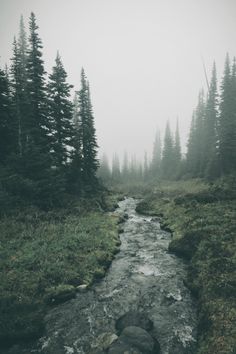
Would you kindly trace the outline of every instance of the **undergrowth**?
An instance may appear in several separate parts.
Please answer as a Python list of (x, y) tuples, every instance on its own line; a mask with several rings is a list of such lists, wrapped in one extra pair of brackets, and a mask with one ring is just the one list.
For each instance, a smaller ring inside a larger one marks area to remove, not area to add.
[(173, 239), (169, 246), (169, 250), (190, 261), (188, 275), (186, 283), (198, 300), (198, 314), (199, 320), (198, 331), (199, 335), (198, 342), (198, 354), (236, 354), (236, 348), (236, 236), (236, 185), (233, 178), (220, 180), (214, 184), (208, 185), (198, 181), (184, 181), (166, 184), (162, 187), (158, 186), (155, 191), (144, 199), (138, 206), (138, 211), (152, 215), (162, 215), (161, 223), (163, 227), (172, 231)]
[[(35, 208), (16, 212), (12, 215), (4, 216), (0, 219), (0, 257), (1, 261), (0, 276), (0, 336), (1, 346), (11, 344), (17, 341), (31, 339), (43, 334), (43, 317), (47, 307), (69, 299), (75, 296), (77, 287), (82, 284), (88, 285), (104, 276), (105, 271), (109, 265), (119, 245), (119, 241), (117, 229), (117, 218), (102, 211), (100, 203), (86, 201), (86, 205), (79, 204), (73, 206), (73, 210), (53, 210), (46, 213)], [(113, 208), (115, 197), (108, 203), (108, 210)]]

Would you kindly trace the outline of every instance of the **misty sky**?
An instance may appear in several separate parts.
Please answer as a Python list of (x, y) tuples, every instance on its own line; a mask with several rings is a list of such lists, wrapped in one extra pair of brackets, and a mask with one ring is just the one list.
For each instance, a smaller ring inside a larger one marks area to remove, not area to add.
[(1, 53), (0, 64), (2, 69), (12, 55), (11, 49), (14, 35), (18, 33), (20, 15), (23, 14), (27, 29), (30, 12), (35, 12), (39, 29), (39, 34), (43, 42), (43, 55), (46, 71), (50, 72), (58, 49), (60, 53), (71, 84), (79, 88), (81, 67), (84, 67), (90, 83), (98, 140), (101, 152), (105, 151), (110, 157), (115, 151), (122, 155), (124, 150), (139, 157), (143, 156), (145, 150), (151, 155), (153, 142), (157, 125), (163, 131), (168, 118), (174, 130), (177, 115), (183, 141), (186, 140), (193, 109), (196, 105), (199, 88), (206, 86), (201, 58), (203, 55), (209, 77), (214, 58), (221, 78), (226, 51), (231, 57), (236, 55), (236, 0), (60, 0), (0, 0), (0, 33)]

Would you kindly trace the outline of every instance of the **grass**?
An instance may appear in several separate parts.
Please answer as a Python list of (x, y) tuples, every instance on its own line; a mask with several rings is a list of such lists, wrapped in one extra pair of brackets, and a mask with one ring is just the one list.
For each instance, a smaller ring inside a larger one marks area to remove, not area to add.
[(198, 342), (198, 354), (235, 354), (236, 346), (236, 239), (236, 193), (235, 182), (224, 180), (219, 181), (214, 185), (207, 185), (196, 179), (196, 181), (183, 181), (175, 183), (164, 184), (162, 189), (160, 185), (155, 192), (145, 198), (138, 207), (138, 211), (153, 215), (163, 214), (162, 223), (163, 227), (171, 230), (173, 234), (173, 239), (169, 246), (169, 250), (184, 258), (190, 260), (187, 284), (198, 300), (199, 323), (198, 328), (199, 335)]
[[(51, 211), (47, 213), (34, 209), (22, 211), (10, 216), (3, 217), (0, 221), (0, 257), (1, 261), (0, 276), (0, 337), (1, 345), (7, 345), (16, 341), (31, 339), (42, 334), (44, 329), (43, 322), (43, 316), (48, 307), (74, 297), (76, 293), (76, 287), (82, 284), (90, 284), (104, 276), (105, 271), (111, 262), (119, 245), (117, 218), (99, 210), (100, 206), (88, 208), (89, 203), (87, 202), (85, 211), (80, 204), (72, 210)], [(109, 201), (111, 206), (114, 201)]]

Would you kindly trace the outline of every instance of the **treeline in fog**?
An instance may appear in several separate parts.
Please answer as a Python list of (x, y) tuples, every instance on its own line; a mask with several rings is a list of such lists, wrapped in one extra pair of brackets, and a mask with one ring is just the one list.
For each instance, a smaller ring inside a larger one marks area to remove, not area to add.
[(134, 156), (128, 161), (126, 153), (121, 164), (118, 157), (114, 155), (111, 168), (105, 154), (101, 160), (101, 164), (98, 174), (104, 181), (115, 184), (118, 183), (128, 183), (134, 181), (147, 181), (159, 179), (176, 180), (183, 178), (185, 179), (198, 177), (212, 180), (225, 175), (234, 174), (236, 170), (236, 57), (231, 61), (228, 53), (226, 57), (223, 77), (221, 81), (220, 88), (218, 88), (216, 66), (214, 62), (213, 66), (212, 73), (207, 92), (201, 90), (199, 94), (197, 106), (193, 113), (189, 135), (186, 150), (186, 154), (181, 153), (181, 147), (179, 130), (177, 121), (175, 132), (171, 131), (169, 123), (167, 122), (163, 140), (159, 131), (157, 132), (153, 146), (153, 152), (151, 161), (148, 161), (146, 153), (144, 158), (144, 162), (138, 162)]
[(29, 38), (26, 32), (23, 20), (21, 17), (18, 39), (14, 37), (12, 58), (9, 70), (0, 69), (0, 110), (1, 114), (0, 125), (0, 202), (3, 209), (11, 205), (16, 205), (23, 201), (33, 203), (46, 207), (63, 203), (63, 197), (69, 194), (84, 195), (95, 191), (99, 188), (96, 173), (98, 167), (97, 146), (89, 84), (83, 68), (81, 72), (81, 89), (75, 93), (74, 104), (70, 99), (72, 86), (67, 81), (67, 74), (65, 70), (59, 53), (57, 53), (54, 65), (49, 75), (46, 74), (42, 57), (42, 45), (35, 16), (32, 12), (29, 21)]

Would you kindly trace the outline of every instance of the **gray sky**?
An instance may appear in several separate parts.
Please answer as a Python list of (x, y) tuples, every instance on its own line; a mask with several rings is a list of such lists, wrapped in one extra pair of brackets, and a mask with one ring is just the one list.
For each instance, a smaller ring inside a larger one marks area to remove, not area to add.
[(14, 35), (18, 33), (20, 15), (23, 14), (27, 29), (30, 12), (35, 12), (39, 29), (39, 34), (43, 42), (43, 56), (46, 70), (50, 72), (58, 49), (60, 53), (71, 84), (79, 88), (81, 67), (84, 67), (90, 83), (98, 140), (101, 152), (105, 151), (110, 157), (115, 151), (122, 155), (125, 149), (130, 155), (136, 153), (138, 157), (142, 157), (145, 149), (150, 156), (157, 126), (163, 131), (168, 118), (174, 130), (177, 115), (183, 141), (186, 141), (193, 108), (196, 104), (199, 89), (206, 86), (201, 59), (204, 58), (208, 74), (210, 75), (212, 64), (215, 58), (218, 71), (218, 76), (222, 76), (225, 55), (228, 50), (230, 56), (236, 55), (236, 0), (60, 0), (0, 0), (0, 31), (1, 53), (0, 64), (2, 68), (12, 55), (11, 50)]

